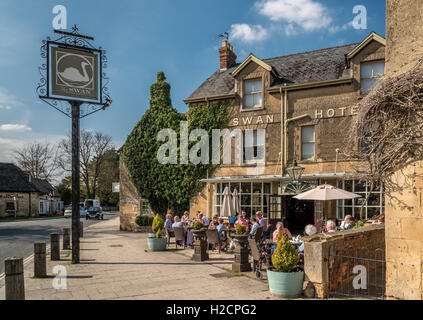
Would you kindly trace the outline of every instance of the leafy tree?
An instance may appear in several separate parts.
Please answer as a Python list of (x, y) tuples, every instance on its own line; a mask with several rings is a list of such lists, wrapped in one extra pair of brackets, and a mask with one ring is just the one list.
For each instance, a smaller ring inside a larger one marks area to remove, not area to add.
[(100, 199), (102, 204), (110, 206), (117, 206), (119, 199), (119, 193), (112, 192), (112, 184), (119, 181), (119, 154), (115, 149), (111, 149), (104, 154), (104, 159), (102, 167), (98, 177), (98, 184), (96, 197), (97, 195)]
[(61, 199), (64, 203), (66, 205), (71, 203), (72, 201), (72, 194), (71, 181), (71, 177), (67, 177), (62, 180), (62, 181), (57, 187), (56, 185), (56, 190), (60, 193), (61, 197)]

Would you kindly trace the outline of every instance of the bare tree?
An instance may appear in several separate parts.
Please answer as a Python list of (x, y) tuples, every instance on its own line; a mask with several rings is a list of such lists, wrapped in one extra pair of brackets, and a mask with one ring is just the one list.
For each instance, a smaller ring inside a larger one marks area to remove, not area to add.
[[(81, 179), (84, 184), (86, 189), (87, 197), (94, 198), (97, 192), (98, 179), (104, 162), (105, 155), (109, 150), (113, 148), (112, 139), (110, 136), (97, 132), (82, 130), (80, 137), (80, 161)], [(62, 140), (60, 144), (60, 153), (59, 164), (61, 168), (67, 172), (71, 172), (71, 137)]]
[(58, 147), (48, 143), (32, 142), (19, 149), (14, 150), (14, 158), (17, 165), (25, 172), (31, 175), (32, 177), (42, 179), (53, 180), (58, 172), (59, 166)]

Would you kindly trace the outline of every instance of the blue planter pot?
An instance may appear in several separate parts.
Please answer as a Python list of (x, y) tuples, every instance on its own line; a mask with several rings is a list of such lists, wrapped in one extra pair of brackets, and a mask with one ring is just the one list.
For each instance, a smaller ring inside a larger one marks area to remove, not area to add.
[(302, 291), (303, 284), (304, 278), (304, 272), (284, 273), (267, 270), (267, 274), (270, 292), (275, 296), (281, 298), (297, 298), (301, 295)]
[(166, 249), (167, 239), (165, 238), (149, 238), (147, 239), (148, 243), (148, 247), (150, 251), (165, 251)]

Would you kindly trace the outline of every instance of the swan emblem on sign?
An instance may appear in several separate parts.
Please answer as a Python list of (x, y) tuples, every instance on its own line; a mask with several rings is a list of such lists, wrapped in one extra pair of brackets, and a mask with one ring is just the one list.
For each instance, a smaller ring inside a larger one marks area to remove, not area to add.
[[(93, 81), (93, 64), (85, 57), (80, 55), (70, 54), (65, 54), (57, 60), (57, 70), (61, 69), (64, 71), (58, 71), (57, 76), (64, 84), (72, 87), (87, 88)], [(79, 62), (75, 62), (75, 57), (79, 58)], [(77, 67), (80, 62), (80, 68)]]
[(82, 62), (81, 65), (81, 69), (83, 70), (83, 74), (81, 74), (79, 70), (73, 67), (69, 67), (64, 70), (63, 72), (59, 72), (59, 75), (64, 79), (69, 81), (80, 82), (89, 82), (90, 78), (88, 75), (87, 69), (90, 65), (86, 62)]

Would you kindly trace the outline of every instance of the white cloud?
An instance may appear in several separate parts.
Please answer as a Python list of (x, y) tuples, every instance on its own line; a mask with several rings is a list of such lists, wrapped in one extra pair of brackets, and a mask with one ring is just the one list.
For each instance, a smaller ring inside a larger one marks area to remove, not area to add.
[(5, 125), (0, 125), (0, 131), (9, 131), (20, 132), (31, 131), (32, 129), (26, 125), (18, 124), (3, 124)]
[(15, 107), (20, 107), (24, 106), (24, 104), (18, 100), (18, 98), (10, 93), (5, 89), (4, 88), (0, 88), (0, 109), (6, 110), (10, 110)]
[(292, 24), (288, 24), (286, 28), (285, 29), (285, 35), (290, 36), (297, 35), (298, 33), (295, 29), (293, 25)]
[(263, 0), (255, 3), (255, 7), (259, 10), (259, 13), (267, 17), (272, 21), (277, 22), (283, 21), (288, 23), (292, 26), (285, 32), (288, 32), (292, 35), (295, 30), (293, 25), (295, 24), (307, 31), (313, 31), (319, 29), (330, 27), (332, 20), (326, 7), (318, 1), (310, 0)]
[(333, 26), (329, 27), (329, 32), (332, 33), (336, 33), (341, 31), (345, 31), (353, 27), (353, 21), (350, 22), (341, 26)]
[(260, 25), (255, 25), (251, 26), (247, 24), (233, 24), (231, 27), (231, 31), (230, 33), (232, 38), (236, 40), (240, 40), (243, 42), (248, 43), (265, 40), (268, 36), (268, 31)]

